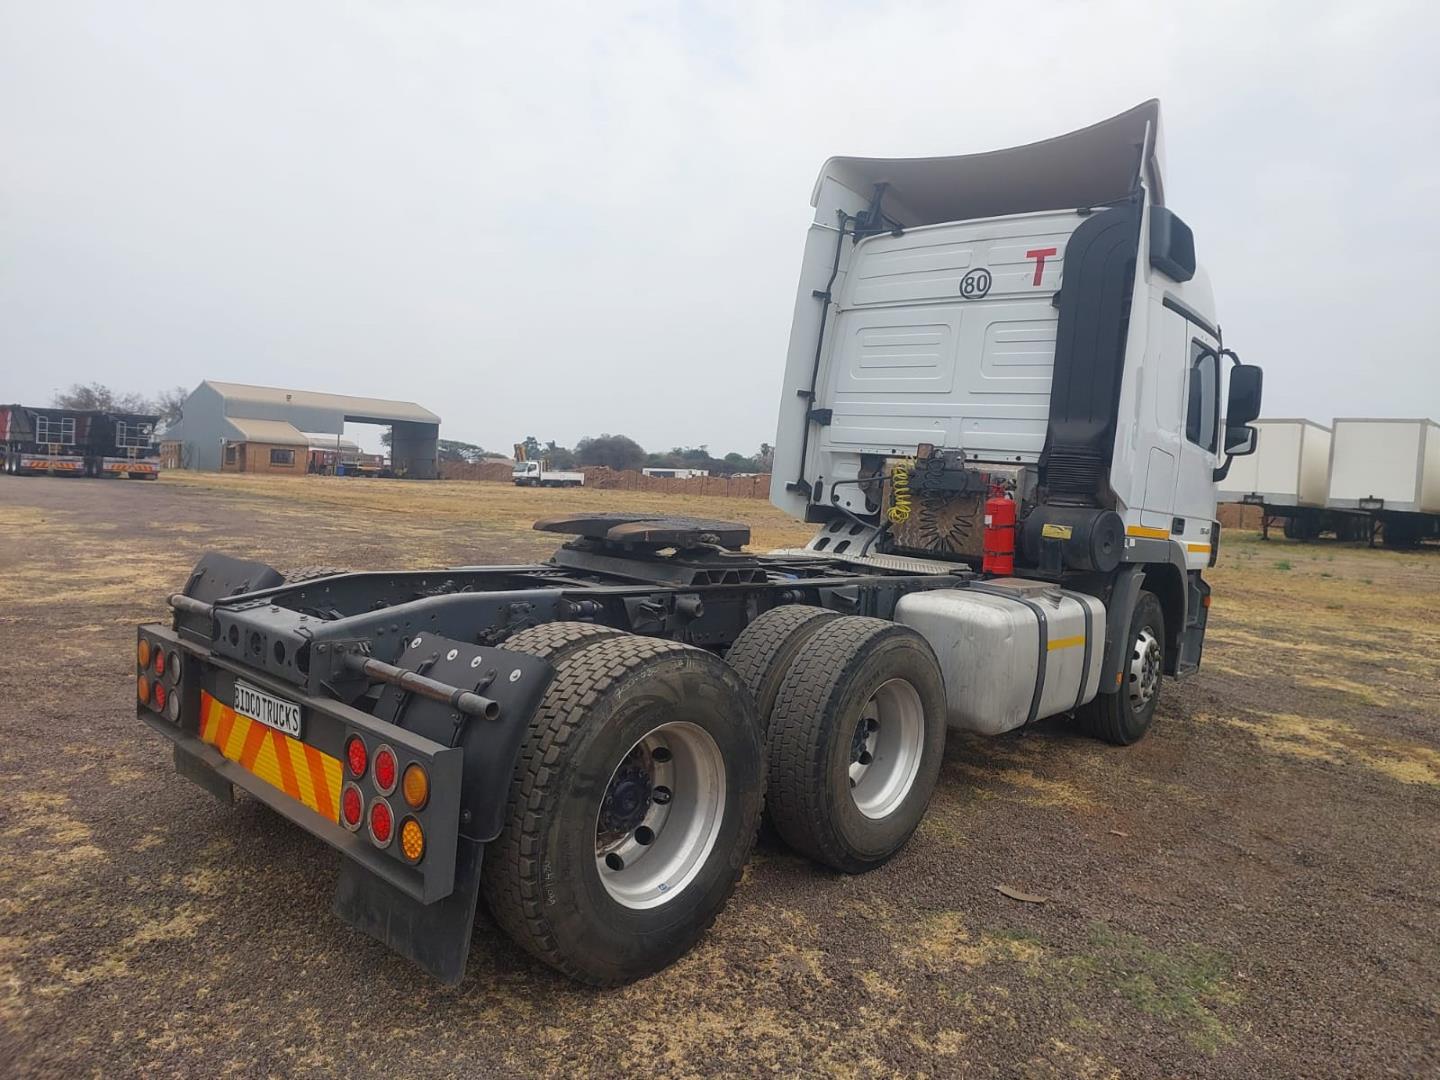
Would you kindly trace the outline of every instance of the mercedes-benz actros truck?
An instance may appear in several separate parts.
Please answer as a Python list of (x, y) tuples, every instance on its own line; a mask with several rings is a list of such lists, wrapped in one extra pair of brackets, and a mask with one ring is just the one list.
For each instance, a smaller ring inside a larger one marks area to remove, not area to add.
[(1205, 573), (1219, 554), (1215, 486), (1233, 457), (1253, 451), (1262, 375), (1227, 347), (1192, 231), (1165, 199), (1158, 103), (1151, 101), (1086, 129), (1018, 148), (940, 159), (831, 158), (817, 180), (780, 393), (772, 501), (817, 529), (804, 549), (750, 554), (744, 525), (657, 514), (581, 513), (535, 526), (571, 537), (545, 563), (352, 573), (293, 572), (208, 553), (169, 600), (169, 619), (139, 627), (134, 670), (138, 717), (172, 745), (177, 771), (224, 800), (239, 787), (343, 853), (335, 912), (448, 983), (461, 979), (481, 898), (501, 928), (546, 964), (588, 984), (617, 984), (656, 971), (690, 950), (723, 908), (750, 854), (763, 812), (791, 849), (838, 872), (863, 873), (898, 854), (921, 820), (938, 779), (948, 729), (997, 734), (1057, 715), (1099, 739), (1130, 744), (1151, 728), (1165, 676), (1186, 677), (1200, 667), (1210, 599)]

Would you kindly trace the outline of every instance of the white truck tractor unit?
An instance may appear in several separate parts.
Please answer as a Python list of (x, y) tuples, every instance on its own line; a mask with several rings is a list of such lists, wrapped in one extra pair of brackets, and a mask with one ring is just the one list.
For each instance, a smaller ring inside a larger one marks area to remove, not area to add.
[(1115, 744), (1138, 740), (1152, 724), (1163, 676), (1193, 673), (1200, 663), (1210, 594), (1202, 575), (1218, 554), (1215, 486), (1234, 456), (1253, 452), (1262, 376), (1226, 348), (1189, 228), (1164, 204), (1158, 103), (1152, 101), (1087, 129), (1016, 149), (951, 158), (829, 160), (816, 186), (782, 394), (771, 499), (818, 530), (804, 550), (751, 554), (745, 525), (657, 514), (578, 513), (535, 525), (571, 537), (545, 563), (376, 573), (283, 573), (258, 563), (207, 553), (170, 601), (170, 621), (139, 627), (135, 669), (139, 719), (173, 745), (178, 772), (225, 800), (237, 785), (344, 853), (334, 911), (448, 983), (462, 978), (480, 894), (502, 930), (543, 961), (586, 983), (612, 985), (656, 971), (687, 951), (719, 914), (752, 850), (762, 810), (792, 850), (841, 873), (865, 872), (895, 855), (918, 826), (937, 782), (949, 728), (996, 734), (1054, 715)]

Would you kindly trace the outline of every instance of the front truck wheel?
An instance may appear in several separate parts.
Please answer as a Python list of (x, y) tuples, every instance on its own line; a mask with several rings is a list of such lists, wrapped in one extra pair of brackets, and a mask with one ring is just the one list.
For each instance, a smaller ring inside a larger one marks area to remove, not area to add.
[(1083, 733), (1116, 745), (1129, 745), (1143, 737), (1152, 725), (1158, 703), (1164, 666), (1165, 629), (1163, 610), (1155, 594), (1142, 590), (1138, 595), (1127, 632), (1130, 645), (1125, 657), (1120, 688), (1113, 694), (1100, 693), (1076, 713), (1076, 725)]
[(496, 921), (519, 945), (564, 974), (594, 985), (616, 985), (657, 972), (687, 952), (708, 929), (730, 896), (756, 839), (766, 770), (762, 734), (747, 690), (724, 662), (702, 650), (661, 639), (606, 635), (564, 656), (523, 741), (501, 834), (486, 850), (482, 889)]
[(778, 833), (793, 849), (837, 870), (857, 874), (882, 864), (904, 845), (919, 824), (938, 779), (946, 736), (946, 703), (941, 673), (932, 649), (916, 630), (867, 617), (843, 617), (827, 621), (812, 635), (787, 672), (778, 692), (770, 723), (768, 811)]

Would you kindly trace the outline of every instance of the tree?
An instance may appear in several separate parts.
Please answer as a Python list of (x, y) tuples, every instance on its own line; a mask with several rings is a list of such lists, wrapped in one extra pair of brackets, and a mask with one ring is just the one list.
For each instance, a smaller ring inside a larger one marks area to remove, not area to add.
[(762, 442), (759, 450), (756, 456), (757, 471), (768, 473), (773, 470), (774, 448), (770, 444)]
[(439, 439), (438, 443), (439, 461), (446, 462), (476, 463), (488, 457), (494, 456), (478, 445), (456, 440)]
[(575, 447), (575, 459), (578, 464), (609, 467), (617, 470), (640, 469), (646, 460), (646, 454), (643, 448), (631, 438), (618, 434), (612, 435), (607, 433), (597, 437), (587, 437), (580, 440)]
[(552, 440), (545, 444), (542, 456), (550, 462), (550, 467), (558, 470), (571, 469), (576, 466), (576, 453), (570, 449), (558, 445), (556, 441)]
[(55, 394), (54, 405), (59, 408), (90, 411), (109, 411), (139, 413), (150, 413), (153, 403), (140, 394), (132, 393), (120, 394), (97, 382), (88, 384), (73, 384), (68, 390)]
[(190, 392), (184, 387), (178, 385), (168, 390), (163, 390), (158, 393), (152, 403), (153, 412), (159, 416), (159, 422), (162, 427), (171, 427), (181, 419), (183, 403), (188, 397)]
[(539, 441), (534, 435), (527, 435), (521, 444), (523, 446), (526, 460), (537, 461), (542, 457), (542, 449)]

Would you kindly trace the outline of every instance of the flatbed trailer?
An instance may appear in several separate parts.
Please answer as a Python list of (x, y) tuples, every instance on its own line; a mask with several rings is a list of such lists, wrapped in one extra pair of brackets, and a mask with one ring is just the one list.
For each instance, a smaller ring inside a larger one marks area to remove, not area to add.
[(1054, 716), (1117, 746), (1143, 738), (1154, 722), (1163, 676), (1185, 677), (1201, 667), (1211, 591), (1203, 575), (1219, 555), (1215, 482), (1255, 447), (1262, 373), (1224, 346), (1189, 227), (1163, 204), (1156, 101), (1089, 128), (1027, 147), (955, 158), (830, 160), (817, 185), (786, 365), (770, 500), (817, 530), (805, 548), (754, 555), (745, 525), (650, 514), (578, 514), (535, 525), (569, 538), (546, 563), (391, 572), (290, 572), (210, 553), (169, 600), (171, 619), (138, 627), (135, 679), (138, 717), (173, 744), (177, 771), (226, 800), (238, 786), (344, 853), (335, 912), (448, 983), (462, 978), (479, 897), (505, 932), (541, 960), (580, 981), (608, 986), (653, 973), (690, 949), (725, 905), (751, 852), (762, 812), (791, 849), (836, 872), (863, 873), (896, 856), (919, 825), (938, 780), (949, 728), (996, 735)]
[(6, 475), (59, 475), (83, 477), (158, 479), (160, 454), (152, 436), (158, 416), (110, 411), (10, 405), (0, 407), (0, 465)]
[(14, 404), (0, 407), (0, 469), (7, 475), (55, 475), (82, 476), (87, 474), (87, 449), (91, 426), (99, 414), (89, 411), (50, 407), (33, 407)]

